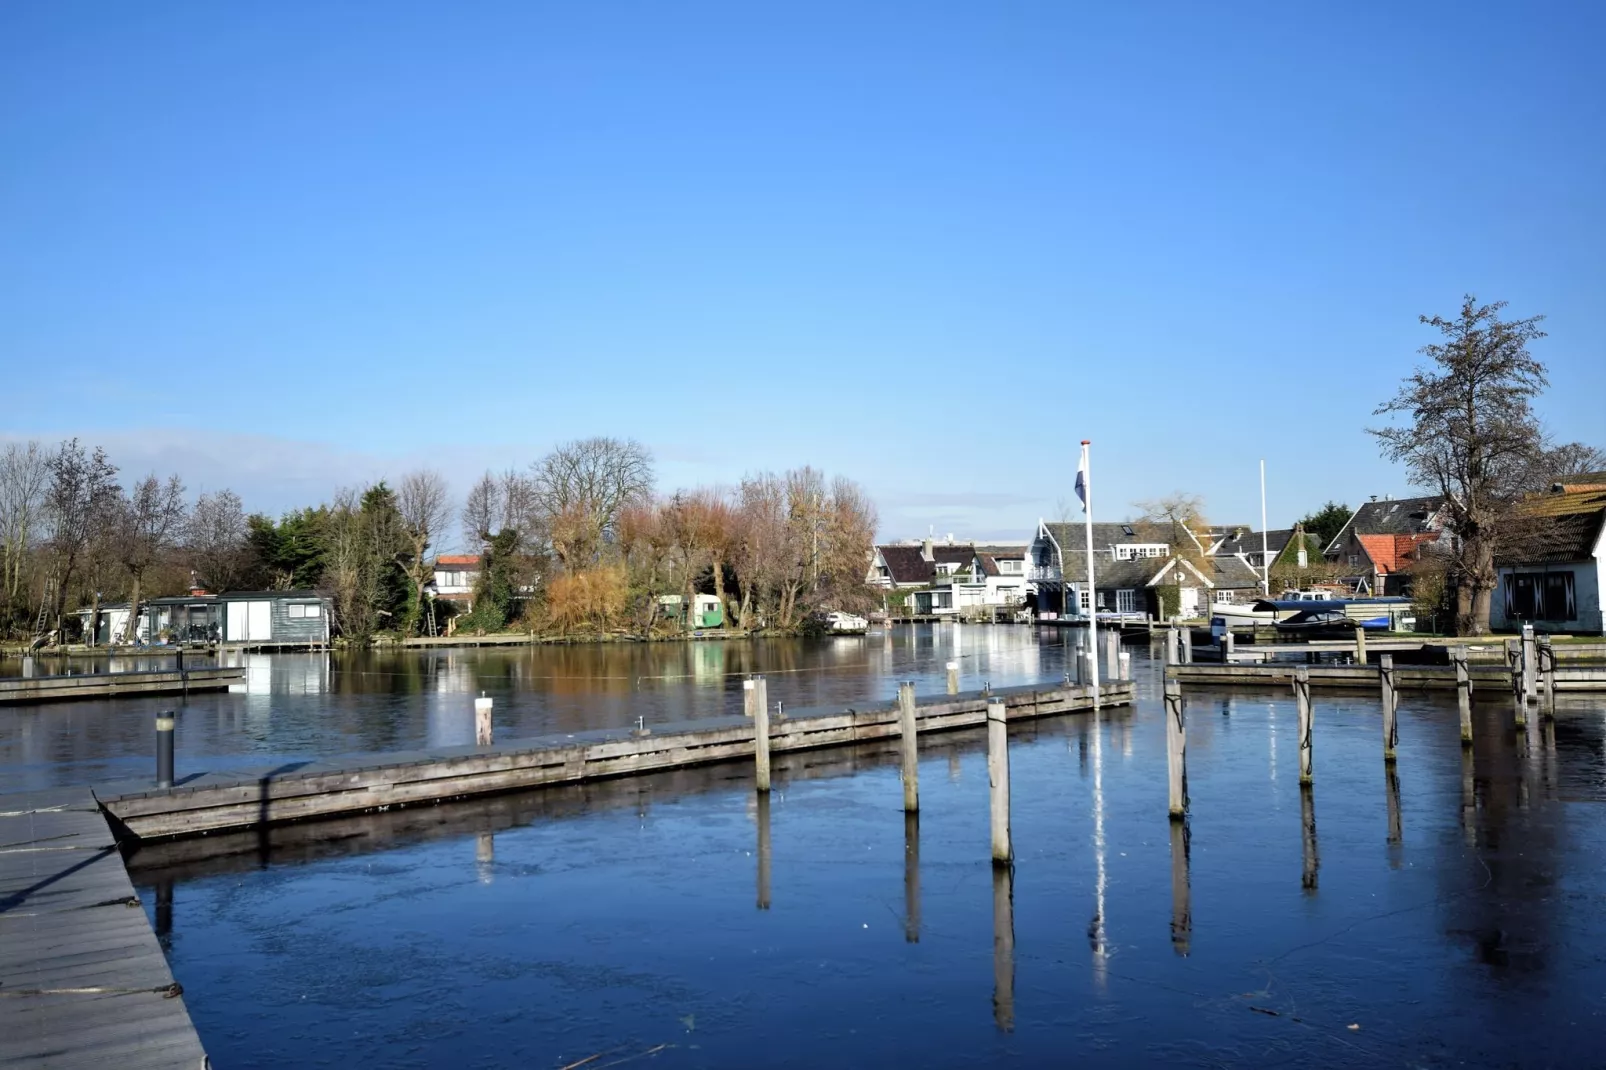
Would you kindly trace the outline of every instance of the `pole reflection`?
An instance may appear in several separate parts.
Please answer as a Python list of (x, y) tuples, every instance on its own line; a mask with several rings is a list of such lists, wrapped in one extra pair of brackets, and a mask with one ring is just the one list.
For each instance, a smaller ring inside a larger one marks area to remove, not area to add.
[(768, 793), (756, 793), (757, 859), (757, 910), (768, 911), (771, 905), (771, 801)]
[(993, 866), (993, 911), (994, 979), (993, 1008), (995, 1025), (1002, 1032), (1012, 1032), (1014, 1025), (1014, 998), (1013, 993), (1015, 968), (1013, 912), (1013, 866)]
[(1108, 879), (1106, 860), (1105, 805), (1103, 786), (1103, 768), (1102, 717), (1096, 709), (1091, 718), (1090, 744), (1093, 779), (1093, 813), (1094, 823), (1093, 840), (1095, 856), (1095, 911), (1088, 929), (1095, 980), (1102, 989), (1107, 982), (1108, 953), (1105, 910)]
[(918, 812), (906, 812), (904, 816), (905, 846), (904, 886), (905, 898), (905, 942), (919, 943), (921, 922), (920, 868), (920, 829)]
[(1302, 889), (1308, 894), (1314, 894), (1318, 888), (1319, 855), (1313, 797), (1313, 786), (1309, 784), (1300, 784), (1303, 852)]
[(489, 831), (481, 831), (476, 834), (476, 844), (475, 851), (477, 880), (483, 884), (491, 884), (494, 876), (495, 846), (494, 834)]
[(1401, 849), (1403, 842), (1403, 833), (1399, 782), (1396, 763), (1385, 763), (1388, 827), (1389, 863), (1392, 868), (1399, 868), (1401, 861)]
[(174, 882), (170, 878), (157, 881), (155, 888), (155, 933), (164, 952), (170, 951), (173, 923), (173, 892)]
[(1191, 952), (1191, 832), (1186, 819), (1170, 821), (1171, 879), (1172, 904), (1171, 939), (1174, 953), (1186, 958)]

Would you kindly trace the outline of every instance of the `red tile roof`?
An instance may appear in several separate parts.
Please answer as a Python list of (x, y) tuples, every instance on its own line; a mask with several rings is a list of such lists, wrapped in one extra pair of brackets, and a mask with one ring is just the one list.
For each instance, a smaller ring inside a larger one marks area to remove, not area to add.
[(447, 565), (467, 565), (478, 566), (481, 562), (481, 556), (476, 554), (468, 555), (441, 555), (436, 558), (436, 566)]
[(1420, 544), (1435, 541), (1438, 535), (1429, 533), (1412, 534), (1358, 534), (1354, 537), (1360, 542), (1374, 566), (1380, 573), (1387, 574), (1396, 573), (1409, 566), (1415, 557), (1415, 551)]

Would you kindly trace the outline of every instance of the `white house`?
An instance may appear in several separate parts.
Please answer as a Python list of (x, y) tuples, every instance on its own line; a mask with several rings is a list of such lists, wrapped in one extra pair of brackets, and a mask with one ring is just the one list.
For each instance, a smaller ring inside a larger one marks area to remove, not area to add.
[(434, 568), (433, 582), (436, 596), (445, 600), (462, 603), (466, 608), (471, 608), (472, 594), (480, 574), (482, 558), (477, 554), (463, 555), (441, 555), (437, 557)]

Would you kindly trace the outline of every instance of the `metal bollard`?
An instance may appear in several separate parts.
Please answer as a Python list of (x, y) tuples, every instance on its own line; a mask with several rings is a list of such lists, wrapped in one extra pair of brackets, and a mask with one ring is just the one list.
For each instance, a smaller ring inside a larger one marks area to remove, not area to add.
[(173, 787), (174, 773), (174, 739), (175, 719), (173, 711), (166, 711), (157, 716), (155, 724), (157, 748), (157, 787), (165, 789)]

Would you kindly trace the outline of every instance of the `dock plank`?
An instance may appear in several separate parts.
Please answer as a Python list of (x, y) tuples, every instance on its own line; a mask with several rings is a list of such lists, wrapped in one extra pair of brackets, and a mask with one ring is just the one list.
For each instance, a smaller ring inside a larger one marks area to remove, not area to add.
[(158, 942), (141, 909), (106, 820), (89, 788), (0, 795), (0, 1065), (19, 1070), (115, 1067), (119, 1070), (206, 1066), (206, 1056)]

